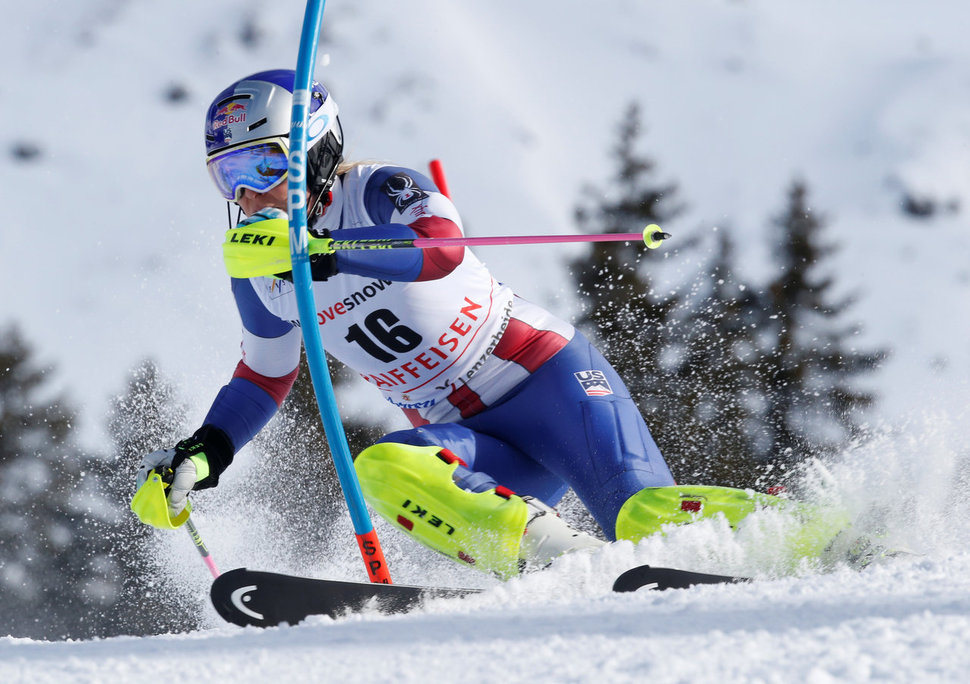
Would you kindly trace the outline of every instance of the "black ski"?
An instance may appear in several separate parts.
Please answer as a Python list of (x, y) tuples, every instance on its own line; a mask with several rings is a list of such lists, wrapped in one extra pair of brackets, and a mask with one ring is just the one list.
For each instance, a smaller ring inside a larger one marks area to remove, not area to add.
[[(392, 585), (309, 578), (243, 569), (229, 571), (216, 579), (210, 592), (213, 605), (221, 616), (228, 622), (242, 626), (275, 626), (283, 623), (296, 624), (313, 615), (326, 615), (336, 618), (371, 608), (383, 613), (403, 613), (414, 609), (427, 599), (460, 597), (481, 592), (477, 589), (456, 589), (402, 585)], [(657, 568), (645, 565), (630, 569), (618, 576), (612, 588), (617, 592), (631, 592), (642, 588), (656, 590), (687, 588), (699, 584), (715, 584), (748, 581), (744, 578), (693, 572), (668, 568)]]
[(642, 588), (657, 590), (678, 589), (683, 589), (700, 584), (717, 584), (746, 582), (751, 580), (746, 578), (689, 571), (677, 569), (654, 567), (647, 565), (643, 565), (628, 570), (618, 576), (613, 585), (613, 592), (632, 592)]
[(312, 615), (327, 615), (335, 618), (372, 607), (383, 613), (402, 613), (413, 609), (429, 598), (457, 597), (480, 592), (475, 589), (451, 589), (391, 584), (379, 584), (308, 578), (240, 568), (224, 573), (213, 582), (210, 594), (215, 609), (226, 621), (242, 626), (272, 626), (284, 623), (295, 624)]

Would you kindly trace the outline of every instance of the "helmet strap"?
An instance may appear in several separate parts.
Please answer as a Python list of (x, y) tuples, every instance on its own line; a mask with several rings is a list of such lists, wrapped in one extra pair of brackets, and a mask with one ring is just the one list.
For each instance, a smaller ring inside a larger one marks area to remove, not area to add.
[(237, 210), (237, 215), (234, 223), (233, 220), (231, 211), (234, 203), (230, 201), (227, 201), (227, 215), (229, 228), (230, 230), (237, 226), (241, 219), (243, 215), (241, 207), (236, 204)]
[(325, 209), (329, 204), (329, 202), (323, 203), (320, 196), (315, 196), (311, 209), (308, 215), (314, 218), (318, 218), (325, 213)]
[(312, 196), (315, 199), (308, 215), (318, 217), (323, 215), (327, 207), (329, 207), (333, 200), (331, 189), (335, 181), (336, 176), (337, 164), (335, 163), (330, 171), (326, 180), (318, 184), (318, 189), (314, 189)]

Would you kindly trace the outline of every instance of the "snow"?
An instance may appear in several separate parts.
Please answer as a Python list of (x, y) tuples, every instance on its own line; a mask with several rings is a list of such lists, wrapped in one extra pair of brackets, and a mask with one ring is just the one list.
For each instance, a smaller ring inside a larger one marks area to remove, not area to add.
[(219, 626), (189, 635), (142, 638), (121, 637), (100, 641), (45, 643), (7, 637), (0, 639), (0, 678), (6, 682), (94, 682), (189, 677), (209, 682), (319, 681), (418, 682), (581, 682), (604, 681), (708, 682), (963, 681), (970, 658), (963, 647), (970, 625), (970, 561), (962, 558), (900, 562), (859, 573), (845, 570), (826, 575), (658, 593), (610, 594), (606, 581), (588, 581), (576, 591), (563, 574), (517, 582), (470, 599), (436, 602), (420, 613), (404, 616), (358, 616), (335, 620), (317, 617), (299, 626), (265, 629)]
[[(962, 433), (968, 396), (970, 309), (966, 211), (970, 204), (970, 4), (957, 0), (692, 1), (622, 0), (596, 5), (574, 1), (449, 3), (331, 0), (324, 19), (329, 65), (317, 70), (339, 101), (351, 158), (386, 159), (419, 167), (440, 156), (470, 235), (571, 232), (574, 205), (613, 170), (607, 154), (624, 107), (634, 98), (643, 105), (646, 129), (641, 148), (656, 160), (661, 177), (676, 181), (690, 210), (666, 228), (676, 236), (727, 228), (743, 239), (743, 267), (757, 278), (773, 268), (764, 236), (791, 180), (804, 177), (840, 248), (839, 287), (859, 297), (854, 316), (865, 324), (859, 347), (890, 346), (893, 354), (877, 379), (884, 439), (845, 454), (820, 480), (861, 521), (874, 509), (886, 513), (891, 538), (921, 555), (856, 572), (843, 568), (802, 568), (779, 579), (770, 535), (735, 541), (705, 525), (633, 548), (618, 546), (593, 559), (567, 559), (546, 573), (504, 585), (464, 573), (410, 547), (379, 525), (398, 582), (477, 583), (490, 591), (468, 601), (440, 603), (409, 617), (362, 616), (265, 631), (222, 626), (205, 603), (206, 572), (181, 534), (161, 537), (171, 574), (207, 615), (207, 629), (188, 635), (59, 644), (0, 637), (0, 682), (86, 682), (191, 676), (207, 681), (500, 681), (964, 681), (968, 667), (970, 564)], [(0, 225), (0, 270), (10, 283), (0, 324), (16, 320), (82, 410), (82, 438), (95, 449), (105, 442), (101, 415), (135, 363), (151, 355), (190, 401), (198, 419), (238, 359), (238, 325), (219, 260), (226, 210), (210, 186), (202, 164), (201, 117), (211, 95), (242, 74), (294, 62), (303, 6), (298, 0), (141, 3), (119, 0), (4, 2), (5, 36), (0, 52), (8, 76), (0, 83), (4, 221)], [(566, 317), (574, 305), (562, 267), (572, 248), (480, 249), (496, 276)], [(750, 585), (613, 596), (606, 578), (635, 562), (750, 573), (764, 579)], [(287, 571), (285, 549), (255, 550), (237, 508), (222, 498), (198, 516), (218, 563)], [(361, 579), (346, 522), (312, 573)], [(905, 195), (938, 201), (939, 212), (920, 221), (899, 210)], [(11, 151), (19, 144), (37, 145), (39, 157), (18, 162)], [(186, 87), (187, 99), (169, 104), (163, 95), (173, 83)], [(258, 26), (255, 45), (239, 40), (246, 22)]]
[(211, 682), (315, 681), (420, 682), (585, 682), (602, 681), (711, 682), (962, 681), (968, 659), (961, 654), (968, 630), (966, 579), (941, 592), (940, 583), (951, 579), (939, 563), (923, 562), (864, 575), (844, 573), (811, 580), (781, 580), (758, 585), (703, 588), (659, 594), (599, 595), (579, 601), (552, 598), (524, 609), (515, 591), (472, 602), (467, 606), (440, 605), (419, 615), (377, 618), (363, 617), (266, 630), (223, 628), (183, 637), (120, 638), (99, 642), (44, 644), (8, 639), (0, 642), (0, 672), (6, 681), (58, 682), (134, 681), (149, 674), (154, 678), (190, 677)]
[[(751, 525), (733, 536), (722, 520), (703, 521), (633, 545), (622, 541), (592, 555), (565, 556), (545, 571), (502, 583), (416, 549), (381, 523), (377, 525), (396, 582), (482, 587), (484, 593), (459, 600), (436, 600), (411, 615), (385, 616), (371, 612), (337, 619), (316, 616), (297, 626), (240, 629), (223, 623), (206, 600), (209, 576), (188, 540), (180, 534), (157, 534), (168, 567), (158, 583), (177, 600), (197, 603), (204, 617), (205, 628), (191, 634), (51, 643), (0, 637), (0, 682), (94, 682), (186, 677), (208, 682), (325, 681), (410, 682), (868, 682), (964, 682), (970, 658), (964, 644), (970, 631), (970, 507), (965, 495), (968, 473), (961, 426), (938, 416), (916, 422), (849, 450), (833, 464), (812, 466), (802, 478), (809, 494), (847, 509), (859, 534), (875, 535), (890, 548), (909, 549), (911, 555), (885, 560), (858, 572), (839, 562), (794, 564), (778, 542), (792, 521), (771, 512), (756, 514)], [(362, 573), (347, 520), (338, 521), (314, 568), (294, 568), (272, 530), (262, 530), (248, 506), (258, 503), (209, 498), (196, 520), (219, 564), (361, 580)], [(611, 580), (624, 569), (643, 563), (754, 576), (753, 583), (618, 595), (610, 591)]]

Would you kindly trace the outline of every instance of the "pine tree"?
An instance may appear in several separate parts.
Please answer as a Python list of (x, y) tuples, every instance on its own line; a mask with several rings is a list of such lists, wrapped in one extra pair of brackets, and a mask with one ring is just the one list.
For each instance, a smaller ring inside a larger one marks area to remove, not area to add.
[[(319, 550), (325, 547), (334, 520), (343, 515), (346, 505), (321, 420), (305, 354), (301, 358), (300, 371), (292, 389), (276, 417), (253, 441), (259, 456), (245, 494), (264, 502), (267, 513), (280, 518), (280, 532), (293, 560), (307, 565), (319, 560)], [(351, 453), (355, 455), (378, 439), (385, 432), (379, 424), (351, 420), (344, 418), (343, 426)], [(328, 355), (335, 391), (353, 381), (356, 374)]]
[(173, 445), (186, 435), (186, 407), (178, 401), (173, 386), (164, 380), (154, 362), (146, 359), (130, 371), (125, 392), (114, 398), (107, 419), (107, 430), (114, 444), (112, 456), (101, 459), (98, 475), (99, 492), (107, 508), (115, 512), (113, 519), (104, 522), (104, 537), (109, 543), (119, 587), (118, 600), (103, 614), (106, 634), (148, 635), (192, 630), (199, 627), (199, 618), (192, 608), (157, 583), (159, 572), (154, 552), (158, 533), (140, 522), (128, 508), (135, 489), (135, 476), (142, 457), (150, 452)]
[[(623, 378), (653, 427), (667, 423), (664, 397), (667, 391), (658, 380), (656, 369), (662, 365), (663, 340), (670, 332), (669, 326), (674, 312), (681, 303), (677, 293), (655, 291), (651, 270), (663, 256), (657, 252), (647, 252), (643, 244), (621, 243), (593, 243), (583, 257), (573, 261), (571, 268), (582, 303), (583, 311), (577, 323), (588, 335), (600, 342), (601, 349)], [(674, 204), (677, 192), (676, 184), (657, 185), (650, 181), (654, 171), (653, 161), (636, 153), (635, 146), (641, 127), (639, 106), (631, 103), (619, 127), (619, 140), (614, 150), (618, 171), (605, 190), (587, 188), (585, 195), (592, 197), (607, 197), (600, 204), (576, 208), (576, 219), (581, 228), (594, 233), (631, 232), (651, 223), (665, 224), (681, 211), (681, 206)]]
[(97, 468), (97, 459), (82, 452), (75, 444), (72, 432), (76, 414), (63, 395), (48, 398), (51, 369), (37, 366), (31, 350), (16, 327), (0, 331), (0, 607), (0, 634), (49, 639), (98, 636), (102, 627), (99, 616), (118, 596), (106, 545), (98, 532), (98, 522), (103, 513), (92, 493), (93, 473)]
[[(850, 343), (858, 328), (840, 322), (852, 300), (830, 302), (833, 282), (816, 274), (833, 249), (820, 243), (821, 221), (807, 209), (805, 185), (796, 183), (790, 193), (788, 211), (775, 222), (781, 231), (776, 254), (780, 268), (778, 277), (763, 288), (743, 281), (734, 270), (734, 247), (728, 233), (722, 231), (709, 259), (697, 258), (696, 251), (703, 241), (678, 239), (680, 248), (662, 248), (671, 261), (693, 261), (701, 265), (692, 281), (660, 285), (663, 261), (636, 245), (597, 244), (571, 266), (585, 307), (578, 325), (599, 340), (602, 351), (623, 377), (678, 481), (745, 487), (762, 487), (765, 473), (777, 465), (787, 465), (806, 457), (830, 452), (860, 431), (859, 418), (875, 397), (854, 387), (855, 376), (874, 369), (882, 352), (857, 352)], [(624, 118), (615, 155), (619, 172), (607, 190), (586, 193), (607, 198), (595, 207), (583, 207), (576, 212), (580, 226), (594, 232), (620, 232), (651, 222), (667, 223), (679, 210), (670, 204), (677, 187), (653, 182), (654, 163), (634, 152), (640, 125), (638, 109), (631, 107)]]
[[(746, 290), (734, 280), (729, 244), (725, 240), (720, 258), (692, 283), (673, 283), (664, 277), (665, 263), (685, 260), (699, 248), (699, 239), (677, 236), (658, 251), (647, 251), (643, 245), (604, 243), (592, 244), (587, 255), (571, 264), (584, 308), (577, 325), (598, 342), (601, 350), (623, 379), (678, 481), (717, 483), (734, 483), (751, 478), (749, 472), (735, 473), (746, 456), (736, 451), (741, 438), (735, 425), (724, 422), (727, 415), (741, 417), (745, 403), (736, 400), (731, 382), (741, 374), (730, 354), (736, 342), (722, 330), (749, 298), (728, 292)], [(639, 107), (631, 104), (622, 120), (614, 155), (618, 172), (604, 190), (590, 190), (586, 195), (606, 198), (595, 206), (577, 209), (578, 224), (589, 232), (627, 232), (654, 222), (666, 226), (682, 211), (676, 184), (655, 182), (655, 163), (635, 150), (641, 130)], [(708, 271), (722, 274), (711, 279)]]
[(761, 302), (751, 288), (739, 279), (734, 270), (734, 245), (727, 232), (721, 231), (716, 242), (713, 259), (699, 273), (677, 311), (669, 338), (664, 341), (665, 353), (671, 360), (665, 367), (660, 382), (664, 384), (678, 429), (670, 450), (683, 456), (678, 467), (678, 477), (690, 482), (708, 482), (726, 486), (749, 487), (755, 484), (764, 472), (764, 464), (755, 448), (763, 399), (759, 391), (757, 366), (758, 360), (755, 321), (760, 314)]
[(779, 236), (775, 253), (780, 272), (768, 285), (760, 325), (771, 345), (766, 351), (763, 366), (764, 380), (771, 389), (771, 400), (764, 422), (770, 435), (770, 450), (777, 456), (791, 460), (833, 452), (861, 431), (860, 419), (875, 400), (874, 395), (856, 388), (857, 376), (873, 371), (885, 355), (883, 350), (857, 351), (851, 339), (859, 333), (859, 325), (842, 322), (853, 301), (848, 297), (836, 302), (833, 293), (835, 279), (823, 271), (824, 260), (835, 252), (835, 246), (823, 242), (824, 220), (809, 208), (807, 184), (796, 180), (790, 187), (786, 210), (774, 220)]

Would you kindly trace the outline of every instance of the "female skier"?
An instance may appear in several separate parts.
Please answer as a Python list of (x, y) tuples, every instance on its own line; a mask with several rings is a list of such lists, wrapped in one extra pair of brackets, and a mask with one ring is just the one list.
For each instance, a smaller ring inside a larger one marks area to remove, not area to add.
[[(733, 521), (767, 500), (743, 491), (720, 488), (678, 487), (625, 385), (602, 355), (572, 326), (499, 284), (469, 249), (450, 247), (433, 249), (346, 251), (314, 256), (311, 267), (318, 322), (325, 348), (402, 410), (413, 427), (389, 434), (357, 456), (355, 466), (367, 503), (400, 530), (455, 560), (505, 577), (574, 549), (595, 548), (604, 542), (569, 527), (552, 509), (571, 486), (609, 538), (639, 540), (668, 522), (684, 522), (722, 510)], [(183, 511), (190, 491), (215, 486), (235, 455), (274, 415), (296, 378), (301, 341), (294, 287), (285, 272), (276, 277), (232, 278), (231, 287), (242, 322), (242, 358), (229, 381), (217, 395), (199, 430), (173, 447), (147, 455), (138, 474), (140, 485), (151, 471), (173, 470), (174, 479), (167, 491), (170, 514)], [(313, 83), (308, 128), (308, 213), (311, 233), (336, 239), (451, 237), (463, 234), (457, 209), (428, 178), (411, 169), (381, 163), (349, 164), (342, 161), (343, 137), (334, 100), (321, 84)], [(248, 217), (240, 225), (258, 229), (263, 221), (285, 221), (288, 138), (294, 71), (278, 70), (256, 73), (232, 84), (217, 96), (206, 113), (205, 138), (208, 171), (220, 194)]]

